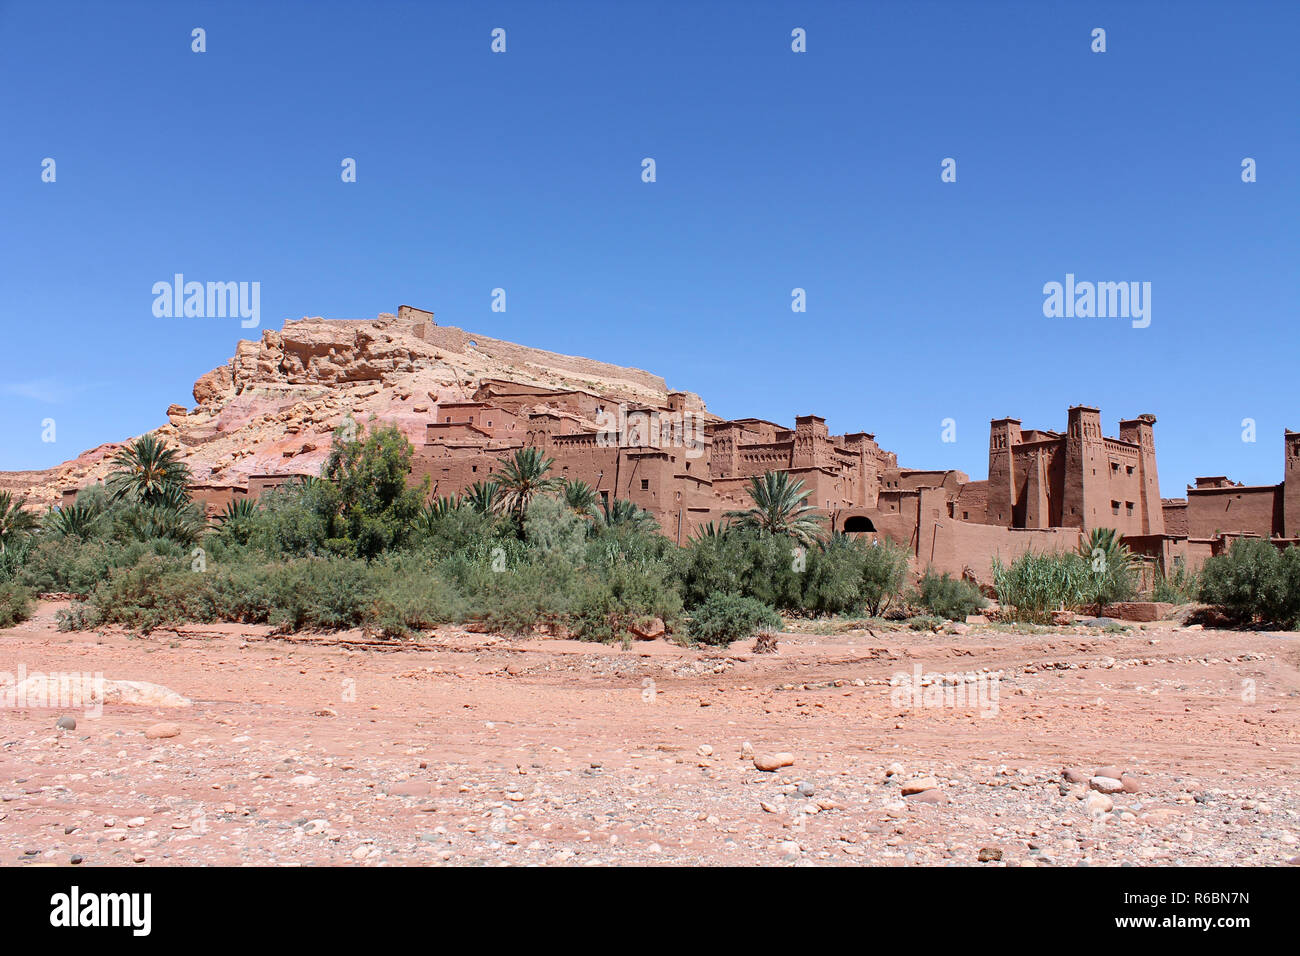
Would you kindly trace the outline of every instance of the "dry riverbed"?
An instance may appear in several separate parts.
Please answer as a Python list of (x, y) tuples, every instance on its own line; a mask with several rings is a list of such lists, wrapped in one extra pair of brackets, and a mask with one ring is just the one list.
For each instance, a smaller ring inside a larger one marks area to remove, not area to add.
[[(383, 864), (942, 865), (1276, 865), (1300, 861), (1300, 811), (1294, 772), (1300, 763), (1300, 642), (1296, 635), (1191, 630), (1168, 624), (1133, 627), (1121, 635), (1068, 627), (1027, 634), (980, 624), (961, 635), (901, 632), (786, 633), (775, 655), (642, 641), (626, 649), (544, 638), (515, 639), (445, 627), (411, 642), (383, 645), (355, 632), (282, 639), (257, 626), (192, 626), (137, 637), (117, 630), (60, 634), (53, 624), (59, 602), (43, 601), (32, 621), (0, 633), (0, 672), (72, 673), (161, 685), (190, 703), (149, 696), (111, 699), (100, 713), (7, 700), (0, 710), (0, 863), (7, 865)], [(920, 668), (922, 687), (897, 686)]]

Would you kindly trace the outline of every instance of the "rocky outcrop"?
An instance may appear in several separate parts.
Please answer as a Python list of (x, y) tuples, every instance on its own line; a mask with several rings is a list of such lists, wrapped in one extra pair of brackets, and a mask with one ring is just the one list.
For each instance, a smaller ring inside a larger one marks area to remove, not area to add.
[[(415, 445), (422, 444), (432, 408), (440, 401), (467, 401), (485, 380), (505, 380), (538, 387), (580, 389), (619, 401), (666, 404), (668, 389), (662, 377), (590, 359), (552, 353), (433, 324), (430, 313), (403, 307), (401, 317), (385, 313), (372, 320), (329, 320), (317, 317), (286, 321), (281, 331), (265, 330), (259, 340), (240, 340), (230, 361), (201, 376), (193, 386), (194, 408), (172, 404), (166, 410), (167, 423), (154, 432), (181, 449), (197, 484), (245, 487), (251, 474), (316, 474), (328, 453), (332, 432), (349, 417), (363, 425), (372, 418), (401, 428)], [(106, 476), (116, 443), (105, 445), (43, 472), (0, 473), (0, 488), (12, 490), (36, 507), (57, 504), (64, 490), (83, 487)], [(687, 407), (703, 412), (704, 403), (693, 393), (684, 393)]]

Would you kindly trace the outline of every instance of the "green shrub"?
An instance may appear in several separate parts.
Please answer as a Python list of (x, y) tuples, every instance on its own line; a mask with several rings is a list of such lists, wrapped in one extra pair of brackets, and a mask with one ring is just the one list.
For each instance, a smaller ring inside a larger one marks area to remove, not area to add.
[(880, 616), (901, 593), (907, 575), (909, 554), (908, 550), (888, 539), (879, 538), (865, 548), (860, 593), (864, 607), (872, 617)]
[(115, 569), (92, 590), (87, 602), (93, 608), (95, 623), (110, 624), (115, 623), (147, 632), (163, 624), (187, 621), (209, 622), (217, 618), (206, 575), (180, 568), (177, 563), (152, 554), (131, 567)]
[(537, 495), (528, 505), (523, 524), (525, 541), (541, 554), (575, 564), (584, 563), (587, 549), (587, 538), (591, 523), (578, 514), (562, 500), (550, 495)]
[(93, 539), (82, 542), (72, 538), (61, 537), (42, 541), (31, 549), (18, 576), (20, 581), (38, 592), (65, 592), (87, 595), (115, 569), (134, 566), (147, 555), (179, 560), (189, 555), (189, 549), (175, 541), (163, 538), (147, 541), (108, 539)]
[(928, 568), (920, 582), (916, 601), (933, 614), (951, 620), (964, 621), (967, 615), (975, 614), (988, 604), (976, 586), (964, 580), (952, 577), (948, 572), (938, 575)]
[(693, 611), (689, 631), (691, 638), (698, 642), (711, 645), (723, 645), (750, 637), (760, 629), (781, 629), (782, 622), (778, 614), (769, 606), (752, 598), (735, 594), (720, 593), (711, 596)]
[(322, 469), (322, 477), (330, 480), (312, 484), (318, 513), (325, 518), (327, 531), (325, 547), (338, 553), (372, 559), (388, 549), (401, 546), (411, 534), (427, 493), (427, 478), (421, 487), (408, 487), (413, 447), (400, 430), (393, 426), (372, 426), (368, 434), (348, 441), (342, 429), (336, 432), (329, 457)]
[(862, 605), (863, 568), (868, 558), (866, 551), (871, 546), (861, 539), (853, 538), (838, 532), (831, 535), (822, 547), (812, 547), (807, 550), (801, 604), (805, 612), (816, 614), (838, 614), (855, 611)]
[(572, 604), (572, 619), (574, 632), (580, 639), (606, 642), (631, 640), (630, 628), (634, 624), (659, 617), (670, 630), (681, 615), (682, 603), (676, 583), (667, 579), (662, 570), (649, 567), (638, 567), (626, 562), (620, 562), (605, 569), (603, 573), (581, 575), (581, 582)]
[(992, 563), (994, 586), (1004, 613), (1008, 613), (1016, 621), (1043, 624), (1051, 623), (1053, 610), (1079, 608), (1087, 598), (1088, 588), (1084, 577), (1090, 572), (1083, 558), (1076, 552), (1054, 553), (1026, 552), (1006, 566), (996, 556)]
[(163, 624), (224, 620), (251, 623), (269, 623), (287, 632), (309, 628), (342, 629), (360, 626), (372, 618), (377, 588), (373, 573), (364, 562), (342, 558), (302, 559), (267, 565), (210, 565), (203, 573), (192, 570), (189, 562), (170, 561), (151, 554), (134, 566), (116, 569), (90, 593), (83, 619), (99, 624), (115, 623), (147, 632)]
[(1177, 604), (1186, 604), (1195, 600), (1199, 589), (1199, 581), (1197, 575), (1188, 572), (1180, 559), (1175, 565), (1173, 575), (1167, 575), (1161, 571), (1157, 572), (1152, 588), (1150, 598), (1153, 601)]
[(804, 549), (790, 538), (748, 530), (732, 530), (723, 535), (693, 540), (684, 561), (681, 573), (685, 601), (688, 607), (695, 607), (719, 592), (744, 594), (772, 607), (798, 611), (803, 609), (804, 576), (809, 553), (817, 548)]
[(468, 505), (423, 516), (412, 542), (414, 548), (422, 553), (443, 557), (481, 548), (491, 541), (506, 546), (518, 544), (514, 531), (507, 521), (495, 515), (480, 513)]
[(250, 607), (256, 614), (266, 607), (267, 622), (281, 630), (293, 632), (305, 629), (347, 629), (361, 626), (369, 621), (377, 591), (376, 576), (364, 561), (336, 557), (300, 559), (267, 567), (261, 588), (261, 601)]
[(370, 622), (385, 638), (408, 637), (415, 631), (431, 628), (437, 625), (461, 620), (464, 614), (464, 601), (455, 586), (432, 573), (419, 573), (414, 568), (399, 566), (379, 570), (379, 579), (370, 611)]
[(472, 569), (466, 578), (472, 583), (466, 588), (467, 600), (466, 616), (492, 629), (512, 634), (527, 634), (536, 626), (568, 625), (575, 594), (576, 569), (564, 561), (526, 560), (496, 571), (479, 566)]
[(1293, 627), (1300, 623), (1300, 548), (1293, 546), (1281, 551), (1269, 541), (1253, 538), (1242, 538), (1234, 540), (1227, 552), (1207, 559), (1200, 572), (1199, 600), (1220, 609), (1233, 623), (1244, 624), (1256, 623)]
[(0, 629), (11, 627), (27, 619), (30, 615), (33, 601), (31, 592), (20, 585), (10, 582), (0, 584)]
[(92, 629), (100, 623), (99, 613), (95, 608), (85, 602), (74, 602), (66, 609), (61, 610), (55, 615), (58, 631), (76, 631)]

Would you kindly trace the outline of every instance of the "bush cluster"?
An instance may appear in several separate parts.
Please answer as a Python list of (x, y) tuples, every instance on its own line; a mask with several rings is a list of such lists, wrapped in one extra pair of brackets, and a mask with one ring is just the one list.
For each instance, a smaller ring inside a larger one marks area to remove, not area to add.
[(30, 590), (12, 582), (0, 583), (0, 628), (8, 628), (27, 619), (30, 615), (32, 607), (32, 594)]
[(711, 645), (723, 645), (750, 637), (760, 630), (779, 630), (782, 624), (781, 619), (770, 607), (753, 598), (731, 593), (718, 593), (711, 596), (693, 610), (689, 630), (693, 639), (700, 643)]
[(951, 620), (964, 621), (967, 616), (978, 612), (987, 606), (987, 602), (977, 587), (967, 581), (952, 577), (947, 571), (940, 575), (928, 568), (918, 585), (915, 603), (937, 616)]
[[(65, 629), (116, 623), (145, 631), (168, 623), (226, 621), (268, 624), (282, 631), (359, 628), (394, 639), (449, 622), (520, 634), (542, 629), (596, 641), (628, 641), (633, 630), (655, 617), (684, 638), (717, 645), (781, 628), (781, 615), (868, 615), (902, 619), (923, 610), (912, 625), (924, 629), (977, 612), (987, 604), (976, 587), (930, 569), (904, 598), (911, 552), (891, 542), (823, 533), (801, 483), (785, 479), (752, 481), (753, 510), (729, 513), (730, 526), (709, 527), (682, 548), (658, 533), (654, 518), (628, 501), (601, 502), (594, 488), (550, 476), (551, 462), (535, 449), (522, 449), (460, 497), (429, 499), (427, 488), (407, 486), (411, 448), (398, 430), (376, 427), (359, 435), (340, 429), (320, 479), (295, 480), (253, 502), (236, 501), (210, 526), (188, 497), (188, 472), (173, 449), (143, 438), (117, 452), (109, 482), (80, 493), (75, 504), (36, 519), (7, 493), (0, 493), (0, 628), (27, 616), (33, 592), (60, 591), (83, 596), (60, 620)], [(1134, 559), (1115, 532), (1098, 528), (1075, 553), (1021, 555), (1009, 564), (993, 561), (994, 585), (1006, 613), (1023, 622), (1050, 623), (1052, 611), (1127, 599), (1135, 593)], [(1280, 552), (1268, 542), (1243, 540), (1208, 563), (1199, 581), (1180, 572), (1155, 582), (1155, 596), (1200, 597), (1240, 622), (1293, 625), (1300, 621), (1300, 549)]]
[(1234, 622), (1242, 625), (1254, 623), (1289, 628), (1300, 626), (1300, 547), (1291, 546), (1281, 551), (1272, 543), (1260, 539), (1242, 538), (1234, 541), (1227, 552), (1209, 558), (1200, 571), (1199, 600), (1218, 608)]

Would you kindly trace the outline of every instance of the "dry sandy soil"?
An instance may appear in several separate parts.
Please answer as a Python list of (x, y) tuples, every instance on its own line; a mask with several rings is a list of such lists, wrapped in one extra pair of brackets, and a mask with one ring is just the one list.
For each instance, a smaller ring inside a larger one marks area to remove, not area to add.
[[(785, 634), (777, 654), (754, 656), (746, 643), (727, 650), (683, 648), (660, 639), (624, 649), (542, 638), (512, 639), (448, 628), (398, 645), (367, 646), (359, 633), (278, 638), (257, 627), (189, 627), (138, 636), (117, 632), (59, 633), (53, 619), (61, 604), (45, 600), (31, 622), (0, 633), (0, 672), (98, 672), (107, 679), (156, 681), (193, 701), (175, 709), (109, 703), (98, 718), (81, 711), (5, 706), (0, 712), (0, 862), (5, 865), (344, 864), (970, 865), (1181, 864), (1276, 865), (1299, 861), (1300, 809), (1294, 778), (1300, 752), (1300, 643), (1297, 636), (1189, 630), (1162, 623), (1113, 634), (1068, 627), (1020, 634), (981, 625), (960, 636), (906, 631)], [(967, 672), (999, 674), (997, 709), (900, 700), (889, 682), (919, 665), (926, 674)], [(1103, 795), (1061, 775), (1064, 769), (1124, 771), (1132, 791)], [(742, 751), (747, 742), (758, 755), (789, 752), (794, 765), (763, 773)], [(162, 722), (177, 724), (176, 736), (151, 739), (144, 731)], [(903, 796), (905, 782), (934, 777), (920, 794)], [(61, 715), (77, 719), (73, 730), (55, 728)]]

